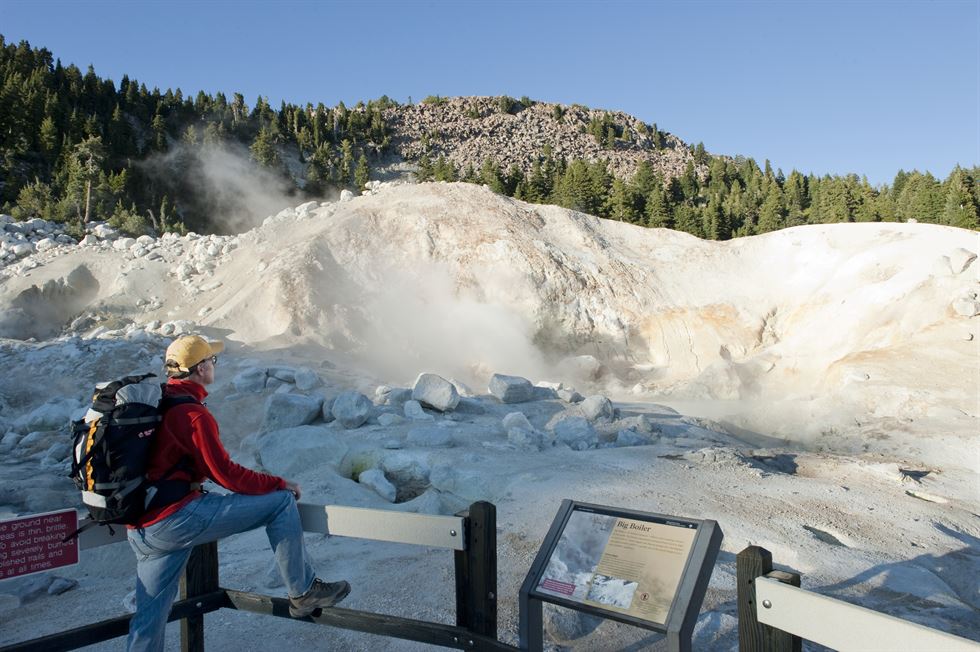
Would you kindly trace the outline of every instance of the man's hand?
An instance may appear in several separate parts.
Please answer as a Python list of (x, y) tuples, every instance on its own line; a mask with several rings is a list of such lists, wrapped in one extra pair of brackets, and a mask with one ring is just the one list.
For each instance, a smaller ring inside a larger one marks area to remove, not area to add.
[(286, 489), (293, 493), (294, 496), (297, 501), (301, 498), (301, 489), (298, 484), (285, 479)]

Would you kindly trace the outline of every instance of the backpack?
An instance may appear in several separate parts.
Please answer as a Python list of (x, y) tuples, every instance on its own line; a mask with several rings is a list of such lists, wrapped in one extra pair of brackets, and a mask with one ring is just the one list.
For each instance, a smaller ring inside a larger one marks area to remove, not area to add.
[(160, 507), (180, 499), (190, 490), (190, 482), (167, 480), (174, 471), (188, 467), (180, 463), (168, 471), (160, 481), (148, 482), (145, 476), (151, 447), (166, 410), (178, 404), (199, 402), (190, 396), (164, 397), (161, 384), (145, 381), (156, 374), (148, 373), (96, 385), (91, 407), (83, 418), (72, 423), (73, 447), (71, 477), (82, 493), (82, 500), (93, 520), (71, 536), (94, 524), (133, 524), (150, 509)]

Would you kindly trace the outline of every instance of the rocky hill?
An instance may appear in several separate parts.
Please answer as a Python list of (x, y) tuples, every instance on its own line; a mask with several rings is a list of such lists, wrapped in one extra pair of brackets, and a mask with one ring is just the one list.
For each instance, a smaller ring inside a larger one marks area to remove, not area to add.
[[(432, 160), (442, 155), (461, 171), (471, 165), (476, 171), (488, 159), (494, 159), (505, 172), (514, 164), (526, 174), (530, 172), (534, 162), (542, 158), (547, 147), (555, 157), (590, 161), (607, 160), (612, 173), (621, 178), (630, 178), (640, 161), (647, 161), (667, 179), (681, 174), (692, 155), (687, 145), (677, 137), (661, 131), (626, 113), (534, 101), (527, 107), (517, 101), (512, 102), (510, 111), (501, 110), (508, 98), (492, 97), (457, 97), (390, 108), (385, 111), (385, 118), (392, 130), (392, 144), (396, 153), (405, 160), (416, 161), (426, 152)], [(592, 122), (605, 123), (601, 140), (587, 130)], [(607, 137), (610, 125), (616, 135), (615, 139)]]

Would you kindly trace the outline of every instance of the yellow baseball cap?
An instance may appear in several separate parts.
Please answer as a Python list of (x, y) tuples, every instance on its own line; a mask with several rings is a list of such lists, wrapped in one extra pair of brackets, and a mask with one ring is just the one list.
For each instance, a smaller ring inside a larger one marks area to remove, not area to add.
[(181, 336), (173, 341), (166, 350), (165, 362), (168, 372), (173, 371), (183, 373), (189, 372), (191, 367), (223, 351), (225, 344), (221, 341), (208, 341), (197, 335)]

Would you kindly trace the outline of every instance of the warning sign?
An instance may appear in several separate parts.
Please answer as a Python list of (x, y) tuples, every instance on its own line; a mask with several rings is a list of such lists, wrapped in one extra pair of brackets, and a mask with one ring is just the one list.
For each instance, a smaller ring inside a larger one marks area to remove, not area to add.
[(77, 529), (77, 513), (72, 509), (28, 516), (0, 521), (0, 580), (12, 578), (72, 565), (78, 563), (78, 539), (74, 538), (66, 543), (62, 541)]

